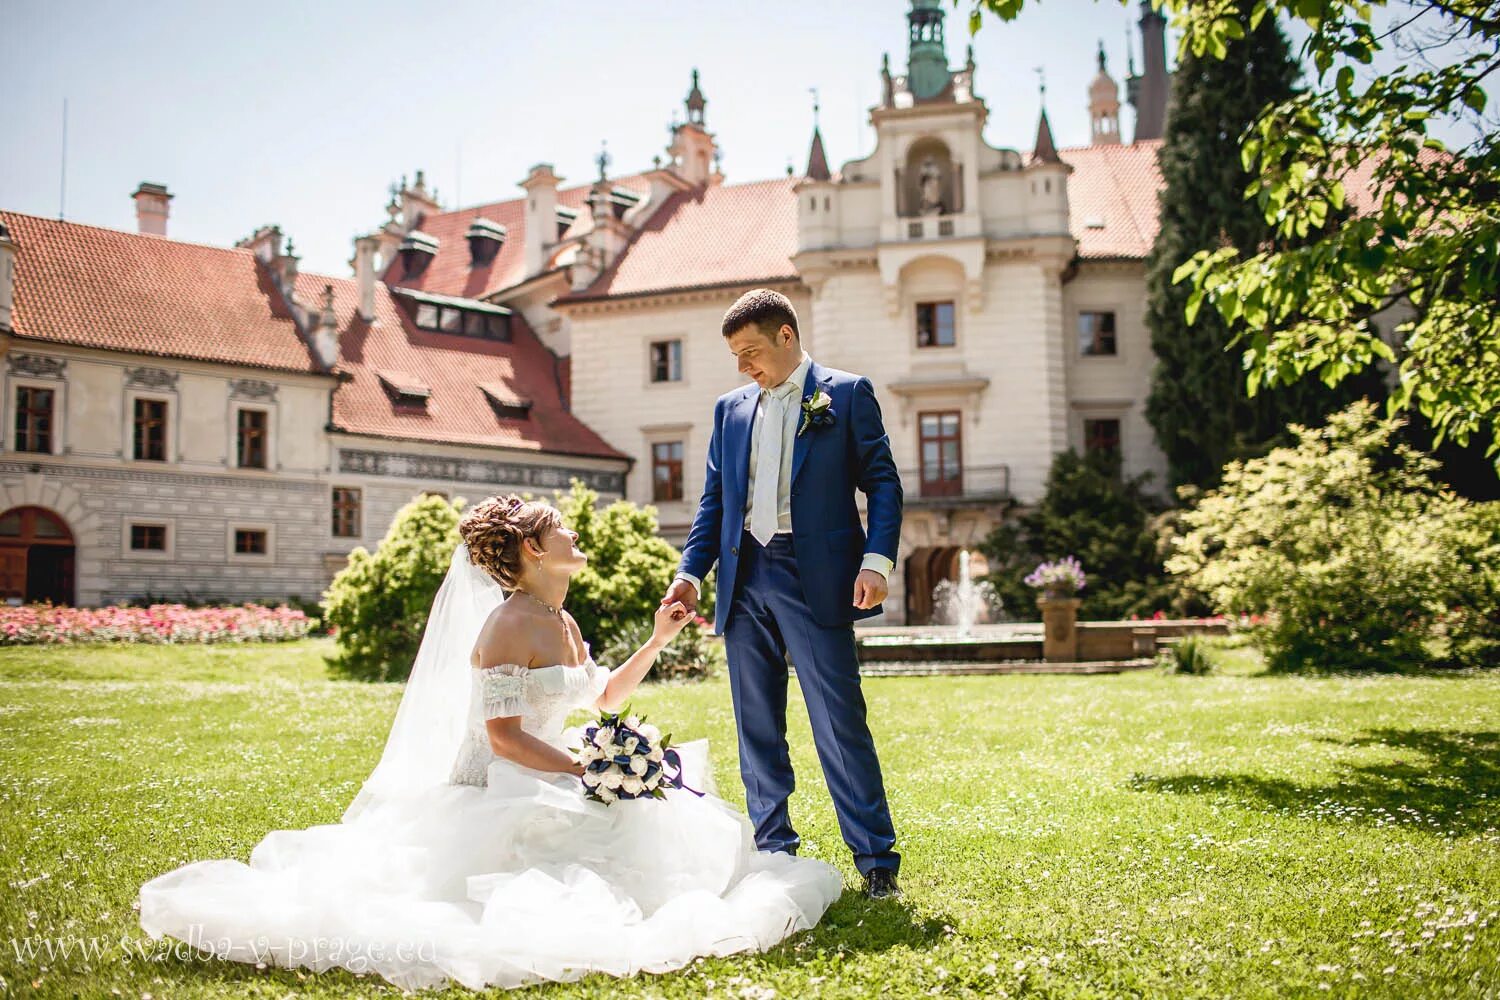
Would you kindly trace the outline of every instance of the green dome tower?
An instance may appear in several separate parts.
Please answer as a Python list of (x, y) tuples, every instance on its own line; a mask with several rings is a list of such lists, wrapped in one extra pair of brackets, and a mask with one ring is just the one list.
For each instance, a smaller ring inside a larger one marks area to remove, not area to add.
[(950, 74), (946, 57), (944, 34), (944, 12), (941, 0), (913, 0), (908, 16), (909, 26), (908, 87), (916, 100), (930, 100), (940, 95), (950, 83)]

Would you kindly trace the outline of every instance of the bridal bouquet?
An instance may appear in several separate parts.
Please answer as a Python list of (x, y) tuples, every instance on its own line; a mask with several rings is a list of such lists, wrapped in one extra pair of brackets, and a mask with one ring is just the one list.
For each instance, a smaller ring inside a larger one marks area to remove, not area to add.
[(671, 748), (670, 737), (663, 737), (658, 728), (646, 722), (644, 717), (622, 714), (603, 713), (597, 722), (584, 729), (584, 745), (575, 753), (586, 769), (582, 777), (585, 798), (609, 804), (619, 799), (665, 798), (664, 785), (682, 788), (679, 755)]

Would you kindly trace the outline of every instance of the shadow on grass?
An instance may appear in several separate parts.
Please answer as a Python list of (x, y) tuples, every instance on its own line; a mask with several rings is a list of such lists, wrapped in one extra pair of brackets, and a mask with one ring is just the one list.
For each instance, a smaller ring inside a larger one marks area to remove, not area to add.
[(823, 949), (874, 953), (904, 946), (917, 951), (940, 939), (951, 919), (916, 916), (908, 903), (901, 899), (869, 900), (857, 891), (847, 891), (827, 910), (820, 922), (806, 933), (768, 952), (764, 958), (770, 964), (781, 966), (798, 964), (806, 960), (798, 949), (809, 947)]
[(1378, 763), (1346, 767), (1340, 780), (1321, 784), (1305, 784), (1289, 780), (1241, 774), (1133, 776), (1129, 784), (1134, 790), (1169, 794), (1222, 796), (1287, 815), (1336, 822), (1353, 822), (1377, 827), (1399, 825), (1452, 833), (1469, 833), (1500, 826), (1500, 732), (1381, 728), (1346, 741), (1324, 740), (1351, 748), (1383, 747), (1397, 755)]

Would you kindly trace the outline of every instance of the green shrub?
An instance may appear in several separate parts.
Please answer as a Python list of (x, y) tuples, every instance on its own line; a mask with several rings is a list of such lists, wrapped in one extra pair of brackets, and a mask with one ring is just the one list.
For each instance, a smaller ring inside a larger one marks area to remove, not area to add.
[(425, 494), (403, 507), (373, 554), (360, 546), (352, 551), (347, 566), (337, 574), (324, 595), (324, 617), (336, 637), (336, 651), (329, 661), (333, 670), (352, 678), (368, 680), (405, 680), (409, 675), (433, 601), (459, 540), (457, 530), (462, 502)]
[(1391, 440), (1398, 421), (1377, 419), (1373, 404), (1362, 401), (1330, 417), (1325, 428), (1292, 427), (1297, 445), (1275, 449), (1262, 458), (1228, 464), (1220, 488), (1207, 492), (1181, 518), (1184, 531), (1173, 539), (1167, 569), (1205, 597), (1220, 614), (1264, 614), (1257, 636), (1271, 669), (1359, 669), (1412, 666), (1438, 662), (1477, 663), (1493, 655), (1500, 632), (1494, 617), (1500, 565), (1495, 536), (1495, 504), (1473, 504), (1438, 486), (1430, 477), (1437, 465), (1429, 456)]
[[(676, 679), (705, 679), (717, 675), (726, 665), (725, 651), (722, 641), (711, 635), (709, 623), (704, 621), (689, 623), (661, 653), (647, 676), (647, 680)], [(599, 662), (612, 668), (621, 664), (644, 644), (652, 632), (652, 622), (648, 620), (629, 623), (615, 633), (596, 658)]]
[(1001, 600), (1005, 618), (1033, 621), (1037, 615), (1034, 593), (1022, 580), (1038, 563), (1073, 554), (1088, 574), (1088, 585), (1077, 595), (1083, 600), (1078, 613), (1084, 619), (1115, 619), (1150, 615), (1156, 610), (1169, 608), (1193, 614), (1202, 609), (1176, 608), (1158, 545), (1161, 504), (1145, 491), (1148, 475), (1123, 478), (1118, 455), (1104, 451), (1081, 455), (1071, 449), (1054, 456), (1042, 498), (1033, 509), (1019, 514), (1019, 503), (1012, 501), (1001, 524), (981, 546), (990, 563), (989, 579)]
[(601, 650), (632, 623), (647, 622), (647, 627), (676, 571), (680, 556), (676, 549), (659, 536), (655, 508), (638, 506), (623, 499), (600, 508), (597, 494), (575, 481), (569, 494), (557, 494), (556, 503), (568, 527), (579, 534), (578, 547), (588, 555), (588, 564), (571, 579), (566, 602), (585, 639)]
[(1205, 675), (1211, 673), (1213, 669), (1209, 642), (1200, 636), (1188, 635), (1173, 642), (1165, 644), (1157, 656), (1157, 663), (1160, 668), (1170, 673), (1197, 675)]

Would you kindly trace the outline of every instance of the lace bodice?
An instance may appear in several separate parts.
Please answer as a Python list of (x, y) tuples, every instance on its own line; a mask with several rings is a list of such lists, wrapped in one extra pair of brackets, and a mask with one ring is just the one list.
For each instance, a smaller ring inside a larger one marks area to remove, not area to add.
[(504, 664), (472, 669), (469, 721), (464, 743), (458, 753), (450, 780), (456, 784), (485, 785), (487, 768), (497, 758), (490, 746), (485, 723), (490, 718), (520, 716), (523, 731), (558, 748), (563, 746), (563, 722), (572, 710), (593, 704), (603, 692), (610, 670), (596, 664), (590, 655), (582, 665), (557, 665), (528, 668), (519, 664)]

